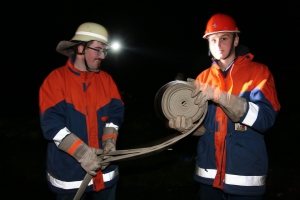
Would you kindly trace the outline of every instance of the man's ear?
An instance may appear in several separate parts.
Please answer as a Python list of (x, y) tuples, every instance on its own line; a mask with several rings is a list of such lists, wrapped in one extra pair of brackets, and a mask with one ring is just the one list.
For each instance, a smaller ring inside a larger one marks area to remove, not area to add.
[(77, 48), (77, 53), (81, 54), (85, 52), (83, 52), (84, 50), (84, 46), (82, 45), (78, 45)]
[(236, 34), (234, 41), (234, 45), (235, 47), (238, 46), (239, 42), (239, 36)]

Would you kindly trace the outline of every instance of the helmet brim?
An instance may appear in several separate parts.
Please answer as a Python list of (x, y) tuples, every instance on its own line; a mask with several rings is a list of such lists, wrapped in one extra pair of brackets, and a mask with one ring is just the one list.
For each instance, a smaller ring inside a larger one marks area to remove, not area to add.
[(240, 33), (240, 31), (238, 30), (233, 30), (235, 31), (231, 30), (223, 30), (221, 31), (217, 31), (208, 33), (203, 36), (204, 40), (205, 39), (209, 38), (207, 37), (213, 34), (225, 32), (236, 33)]
[(57, 52), (62, 54), (68, 57), (70, 57), (75, 53), (73, 48), (71, 48), (78, 44), (82, 42), (80, 41), (62, 41), (57, 45), (56, 50)]

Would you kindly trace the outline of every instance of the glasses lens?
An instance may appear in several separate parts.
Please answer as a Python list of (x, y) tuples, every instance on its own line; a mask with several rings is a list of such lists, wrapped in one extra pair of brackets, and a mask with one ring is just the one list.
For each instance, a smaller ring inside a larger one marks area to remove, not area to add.
[(107, 54), (107, 50), (96, 49), (91, 47), (86, 47), (93, 50), (100, 56), (103, 54), (105, 57)]
[(104, 54), (105, 57), (107, 54), (107, 50), (102, 50), (104, 51), (99, 51), (99, 55)]

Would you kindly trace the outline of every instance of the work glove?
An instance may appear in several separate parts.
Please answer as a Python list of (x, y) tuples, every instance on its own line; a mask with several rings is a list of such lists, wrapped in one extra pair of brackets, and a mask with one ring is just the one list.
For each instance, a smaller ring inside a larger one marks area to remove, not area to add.
[(61, 142), (57, 148), (67, 153), (76, 159), (81, 165), (84, 170), (88, 173), (93, 176), (96, 176), (96, 172), (101, 168), (101, 162), (102, 160), (99, 156), (103, 154), (103, 150), (101, 149), (97, 149), (88, 147), (84, 142), (75, 135), (72, 133), (66, 136)]
[[(118, 130), (117, 130), (113, 127), (105, 127), (103, 132), (102, 141), (102, 145), (104, 154), (106, 154), (113, 151), (116, 151), (116, 143), (118, 135)], [(108, 163), (104, 164), (102, 164), (101, 169), (102, 170), (103, 170), (110, 164)], [(105, 155), (103, 159), (107, 159), (110, 157)]]
[[(187, 118), (184, 116), (177, 116), (176, 118), (172, 119), (169, 120), (169, 127), (183, 133), (185, 133), (192, 129), (195, 125), (192, 121), (192, 118)], [(206, 130), (202, 124), (199, 128), (196, 129), (192, 135), (195, 136), (202, 136), (205, 132)]]
[(185, 133), (192, 129), (194, 126), (193, 121), (192, 123), (192, 118), (187, 118), (184, 116), (180, 116), (180, 115), (173, 119), (170, 119), (168, 125), (169, 123), (169, 127), (183, 133)]
[(198, 105), (200, 107), (204, 106), (206, 101), (210, 100), (220, 105), (220, 106), (231, 120), (234, 122), (238, 122), (240, 118), (244, 115), (247, 109), (247, 102), (244, 98), (222, 91), (217, 87), (212, 86), (208, 84), (202, 83), (193, 79), (188, 78), (187, 81), (195, 85), (196, 87), (193, 91), (191, 95), (192, 98), (196, 97), (195, 101), (194, 103)]

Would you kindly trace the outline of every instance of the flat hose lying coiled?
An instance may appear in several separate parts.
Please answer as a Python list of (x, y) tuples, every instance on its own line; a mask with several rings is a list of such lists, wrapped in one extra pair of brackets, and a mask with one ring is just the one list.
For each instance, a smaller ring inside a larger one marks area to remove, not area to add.
[[(203, 121), (206, 115), (207, 111), (207, 101), (204, 106), (200, 108), (194, 104), (194, 98), (191, 97), (191, 92), (196, 88), (192, 83), (184, 81), (173, 81), (166, 84), (160, 88), (155, 97), (154, 106), (157, 114), (162, 120), (167, 121), (171, 119), (175, 118), (179, 115), (184, 116), (187, 118), (191, 117), (193, 122), (195, 125), (192, 129), (185, 133), (182, 133), (166, 141), (151, 147), (140, 148), (124, 150), (117, 150), (100, 156), (103, 160), (102, 163), (108, 163), (113, 161), (122, 160), (129, 158), (152, 153), (155, 152), (160, 151), (166, 148), (180, 140), (196, 130)], [(79, 189), (78, 190), (74, 200), (79, 200), (88, 184), (93, 177), (87, 173)]]

